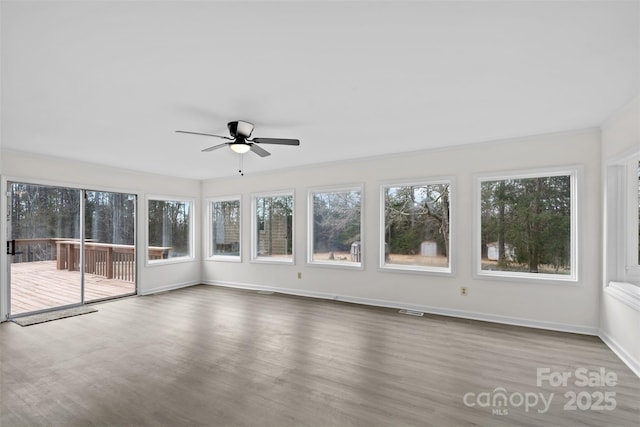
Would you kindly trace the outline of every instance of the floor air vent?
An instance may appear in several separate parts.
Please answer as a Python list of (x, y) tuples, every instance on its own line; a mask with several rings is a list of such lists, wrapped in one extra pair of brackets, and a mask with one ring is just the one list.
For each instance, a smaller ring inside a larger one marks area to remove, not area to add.
[(401, 314), (414, 316), (421, 317), (425, 314), (424, 313), (419, 311), (402, 309), (398, 311)]

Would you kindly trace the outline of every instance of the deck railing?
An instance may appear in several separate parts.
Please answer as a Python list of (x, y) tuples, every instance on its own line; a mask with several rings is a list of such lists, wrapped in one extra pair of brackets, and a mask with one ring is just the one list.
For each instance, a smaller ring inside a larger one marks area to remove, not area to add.
[[(84, 246), (85, 254), (84, 258), (85, 272), (91, 274), (111, 279), (134, 282), (135, 278), (135, 245), (129, 245), (98, 243), (85, 241)], [(21, 252), (14, 256), (12, 262), (56, 261), (56, 265), (58, 270), (80, 271), (80, 241), (76, 239), (44, 238), (42, 239), (16, 239), (16, 252)], [(149, 247), (149, 259), (159, 259), (166, 258), (170, 247)]]
[(12, 262), (15, 263), (56, 260), (57, 252), (56, 240), (66, 240), (68, 239), (41, 238), (32, 238), (30, 239), (15, 239), (16, 249), (16, 255), (13, 256)]

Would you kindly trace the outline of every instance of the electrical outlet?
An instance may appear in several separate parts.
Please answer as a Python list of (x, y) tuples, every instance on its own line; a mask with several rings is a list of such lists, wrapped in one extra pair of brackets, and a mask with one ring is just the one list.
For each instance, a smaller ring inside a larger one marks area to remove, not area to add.
[(468, 295), (468, 291), (467, 287), (461, 287), (460, 289), (460, 293), (462, 296), (466, 296)]
[(302, 278), (302, 274), (303, 273), (299, 272), (297, 274), (298, 279), (301, 279)]

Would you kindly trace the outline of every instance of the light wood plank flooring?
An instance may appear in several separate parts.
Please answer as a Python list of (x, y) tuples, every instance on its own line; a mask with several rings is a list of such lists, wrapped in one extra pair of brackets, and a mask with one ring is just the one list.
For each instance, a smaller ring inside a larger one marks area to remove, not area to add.
[[(398, 314), (396, 310), (366, 307), (350, 304), (205, 286), (196, 286), (153, 296), (133, 297), (96, 305), (99, 312), (23, 328), (13, 323), (0, 323), (0, 426), (25, 426), (465, 426), (638, 426), (640, 421), (640, 380), (598, 338), (436, 316), (414, 317)], [(617, 375), (616, 386), (579, 387), (571, 377), (567, 386), (536, 385), (537, 368), (573, 373), (581, 367), (596, 373), (602, 368)], [(571, 392), (581, 396), (583, 408), (587, 398), (597, 400), (596, 392), (614, 393), (614, 410), (565, 409)], [(496, 388), (503, 388), (512, 401), (503, 407), (482, 406), (483, 396), (494, 396)], [(552, 401), (547, 412), (541, 403), (526, 410), (518, 396), (525, 398), (542, 394)], [(491, 411), (500, 408), (502, 415)]]
[[(56, 261), (39, 261), (34, 262), (17, 263), (11, 264), (11, 311), (12, 315), (28, 312), (66, 305), (80, 303), (80, 271), (56, 270)], [(91, 274), (85, 274), (85, 299), (88, 301), (113, 297), (128, 294), (135, 292), (135, 283), (106, 278)]]

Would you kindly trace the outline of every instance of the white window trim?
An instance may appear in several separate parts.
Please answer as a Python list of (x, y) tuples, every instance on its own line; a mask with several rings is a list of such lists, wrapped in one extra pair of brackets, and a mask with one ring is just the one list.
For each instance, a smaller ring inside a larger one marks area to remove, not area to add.
[[(640, 150), (635, 149), (610, 159), (605, 163), (603, 172), (604, 182), (604, 227), (603, 280), (604, 292), (612, 296), (640, 312), (640, 266), (637, 261), (638, 233), (637, 226), (638, 202), (637, 172)], [(631, 181), (635, 185), (628, 185)]]
[[(398, 181), (386, 181), (380, 185), (379, 198), (380, 217), (379, 226), (379, 270), (389, 272), (398, 272), (417, 273), (444, 276), (455, 276), (455, 256), (456, 251), (455, 242), (455, 235), (456, 231), (455, 220), (456, 201), (455, 203), (456, 185), (455, 177), (451, 176), (443, 176), (441, 177), (432, 177)], [(390, 187), (409, 186), (419, 186), (436, 185), (439, 184), (449, 184), (449, 223), (450, 227), (449, 234), (449, 242), (448, 267), (438, 267), (418, 266), (391, 264), (385, 262), (385, 230), (386, 226), (385, 215), (385, 190)]]
[[(250, 262), (255, 263), (276, 264), (295, 265), (295, 248), (296, 244), (295, 235), (296, 199), (295, 194), (295, 190), (291, 189), (292, 190), (286, 190), (251, 193), (251, 232), (250, 255)], [(256, 214), (257, 207), (256, 202), (257, 198), (272, 197), (278, 197), (280, 196), (291, 196), (292, 198), (292, 246), (292, 251), (291, 258), (287, 259), (266, 257), (259, 257), (257, 254), (257, 236), (258, 228)]]
[[(474, 224), (473, 247), (473, 276), (477, 279), (501, 280), (524, 283), (539, 283), (580, 286), (581, 268), (581, 243), (579, 239), (581, 232), (581, 224), (578, 219), (581, 211), (582, 199), (583, 166), (579, 165), (558, 167), (523, 170), (518, 170), (474, 175)], [(485, 181), (494, 181), (512, 179), (522, 179), (542, 177), (550, 177), (552, 176), (570, 176), (571, 196), (571, 217), (570, 221), (571, 229), (570, 243), (571, 249), (571, 274), (566, 276), (561, 275), (538, 273), (498, 271), (492, 271), (482, 270), (481, 265), (482, 261), (480, 248), (481, 242), (481, 184)]]
[[(237, 263), (242, 262), (242, 254), (243, 250), (242, 239), (243, 235), (242, 230), (243, 211), (242, 206), (242, 195), (231, 195), (229, 196), (220, 196), (208, 198), (206, 200), (206, 209), (205, 216), (206, 220), (204, 226), (204, 248), (206, 256), (204, 260), (211, 261), (235, 262)], [(240, 224), (239, 231), (239, 255), (217, 255), (213, 254), (212, 223), (212, 219), (213, 213), (212, 204), (218, 202), (227, 202), (230, 201), (238, 201), (239, 205), (239, 220)]]
[(364, 259), (362, 251), (361, 254), (361, 262), (343, 261), (329, 261), (331, 260), (322, 261), (313, 259), (313, 235), (314, 231), (313, 224), (313, 195), (317, 193), (337, 193), (358, 191), (360, 194), (360, 243), (361, 251), (364, 249), (364, 184), (309, 188), (307, 192), (307, 264), (311, 266), (316, 266), (364, 270)]
[[(179, 197), (159, 195), (146, 195), (145, 200), (144, 212), (145, 218), (145, 224), (144, 233), (145, 237), (144, 242), (145, 266), (150, 267), (177, 263), (194, 262), (196, 261), (195, 252), (195, 224), (196, 219), (195, 215), (196, 211), (196, 200), (192, 198)], [(150, 260), (148, 255), (149, 247), (149, 238), (148, 234), (149, 224), (149, 200), (157, 201), (180, 202), (189, 203), (190, 205), (189, 238), (190, 244), (189, 248), (190, 252), (187, 256), (155, 260)]]

